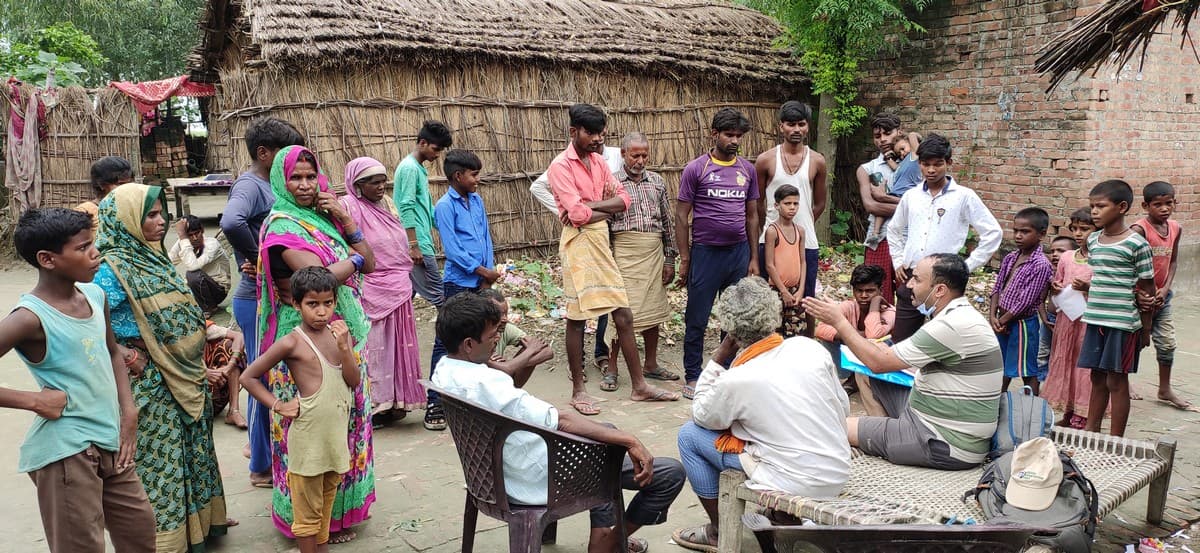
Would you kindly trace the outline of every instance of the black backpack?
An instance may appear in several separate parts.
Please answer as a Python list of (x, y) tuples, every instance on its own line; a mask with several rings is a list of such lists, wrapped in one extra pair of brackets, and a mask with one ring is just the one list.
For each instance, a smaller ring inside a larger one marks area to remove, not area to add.
[(1092, 482), (1086, 478), (1070, 456), (1060, 452), (1063, 476), (1057, 495), (1050, 507), (1041, 511), (1029, 511), (1018, 508), (1008, 503), (1005, 496), (1007, 485), (1011, 477), (1011, 464), (1013, 453), (1009, 451), (987, 465), (976, 488), (964, 494), (963, 499), (973, 496), (978, 502), (988, 524), (1013, 524), (1048, 529), (1054, 532), (1040, 532), (1032, 537), (1031, 541), (1067, 553), (1086, 553), (1090, 551), (1098, 520), (1098, 494)]

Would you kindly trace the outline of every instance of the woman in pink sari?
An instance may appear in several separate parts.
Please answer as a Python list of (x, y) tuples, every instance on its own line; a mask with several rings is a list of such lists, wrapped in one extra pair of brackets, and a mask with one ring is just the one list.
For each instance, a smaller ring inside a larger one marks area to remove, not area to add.
[(425, 408), (426, 392), (418, 382), (421, 376), (418, 342), (413, 313), (410, 274), (413, 264), (407, 249), (399, 246), (407, 240), (405, 229), (385, 189), (389, 181), (387, 172), (382, 163), (370, 157), (361, 157), (350, 161), (345, 170), (345, 186), (348, 194), (339, 200), (369, 243), (377, 245), (375, 271), (363, 277), (361, 292), (362, 306), (371, 324), (364, 353), (367, 361), (374, 426), (379, 427), (390, 418), (402, 418), (408, 411)]

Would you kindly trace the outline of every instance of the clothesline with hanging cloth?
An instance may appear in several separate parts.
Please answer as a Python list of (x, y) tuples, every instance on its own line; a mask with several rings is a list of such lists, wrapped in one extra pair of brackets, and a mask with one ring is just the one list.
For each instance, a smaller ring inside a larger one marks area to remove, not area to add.
[(42, 199), (42, 180), (40, 142), (47, 137), (46, 106), (42, 100), (40, 91), (34, 88), (26, 104), (21, 102), (20, 82), (10, 77), (7, 83), (11, 91), (10, 96), (5, 186), (12, 191), (11, 198), (18, 214), (24, 213), (27, 209), (39, 207)]
[(144, 114), (153, 113), (157, 105), (174, 96), (195, 97), (212, 97), (216, 94), (215, 86), (209, 83), (197, 83), (191, 82), (188, 76), (178, 76), (162, 80), (134, 83), (119, 81), (110, 82), (110, 86), (119, 90), (129, 96), (140, 113)]

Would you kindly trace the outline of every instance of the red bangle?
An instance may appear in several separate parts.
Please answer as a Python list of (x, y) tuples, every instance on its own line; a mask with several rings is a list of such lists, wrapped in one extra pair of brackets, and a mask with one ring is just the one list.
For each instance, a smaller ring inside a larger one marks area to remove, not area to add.
[(139, 359), (140, 355), (139, 350), (130, 348), (133, 353), (132, 357), (125, 360), (125, 366), (128, 368)]

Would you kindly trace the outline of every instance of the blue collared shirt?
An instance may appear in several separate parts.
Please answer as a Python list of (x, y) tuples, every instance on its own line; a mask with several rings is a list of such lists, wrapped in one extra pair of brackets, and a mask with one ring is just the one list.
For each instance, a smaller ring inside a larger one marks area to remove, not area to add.
[(468, 288), (475, 288), (479, 287), (480, 277), (474, 272), (480, 265), (491, 270), (494, 266), (493, 244), (487, 216), (482, 199), (478, 194), (470, 193), (465, 198), (451, 187), (446, 194), (439, 199), (434, 208), (434, 221), (438, 229), (446, 259), (443, 280)]

